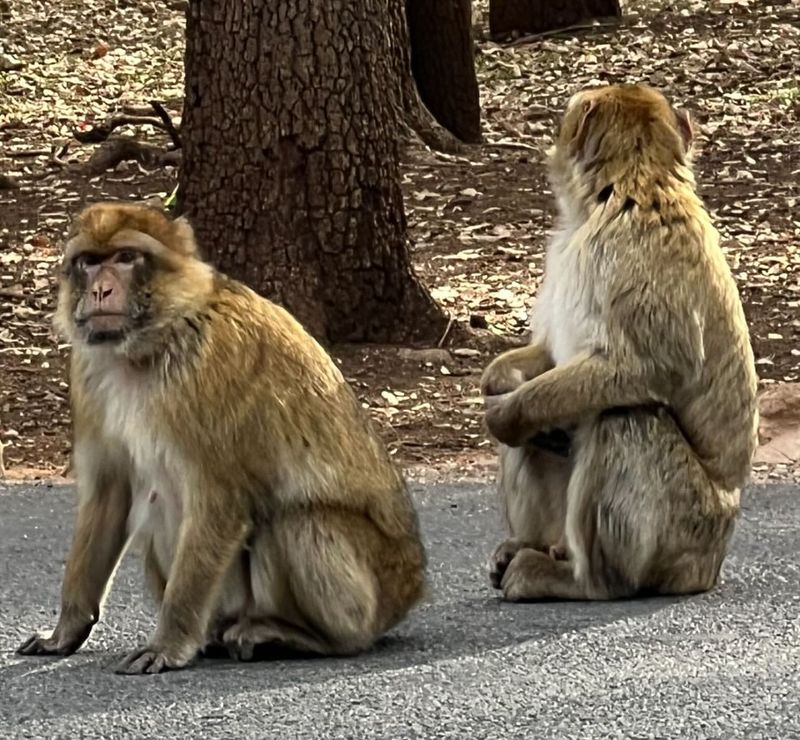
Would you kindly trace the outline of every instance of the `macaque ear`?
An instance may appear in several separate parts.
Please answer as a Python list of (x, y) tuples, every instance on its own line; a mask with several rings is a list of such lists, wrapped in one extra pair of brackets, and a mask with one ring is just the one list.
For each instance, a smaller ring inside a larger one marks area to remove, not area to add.
[(175, 241), (174, 247), (178, 252), (187, 256), (196, 252), (196, 243), (193, 230), (188, 220), (182, 216), (173, 221)]
[(682, 139), (685, 151), (690, 151), (692, 147), (694, 138), (694, 127), (689, 113), (685, 110), (676, 108), (674, 111), (676, 119), (677, 127)]
[(571, 143), (571, 147), (574, 154), (582, 153), (587, 138), (591, 128), (591, 121), (598, 108), (596, 100), (590, 99), (584, 101), (581, 105), (579, 116), (575, 133), (572, 138)]

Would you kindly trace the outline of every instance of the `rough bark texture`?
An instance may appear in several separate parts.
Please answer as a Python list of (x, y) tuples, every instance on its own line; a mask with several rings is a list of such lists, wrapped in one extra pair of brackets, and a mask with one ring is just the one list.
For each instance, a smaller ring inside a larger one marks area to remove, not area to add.
[(471, 0), (407, 0), (406, 7), (410, 39), (412, 72), (422, 101), (440, 123), (462, 141), (469, 143), (481, 142), (480, 104), (479, 91), (474, 62), (474, 47), (472, 37), (472, 23)]
[(551, 2), (551, 0), (490, 0), (490, 33), (493, 37), (506, 35), (512, 32), (531, 33), (538, 33), (566, 27), (595, 18), (621, 16), (620, 0), (565, 0), (561, 2)]
[(399, 38), (387, 22), (393, 0), (352, 0), (347, 3), (312, 0), (191, 0), (187, 13), (186, 92), (182, 133), (184, 162), (181, 173), (179, 209), (192, 220), (202, 249), (218, 267), (288, 308), (315, 336), (328, 340), (391, 341), (438, 336), (445, 328), (446, 318), (412, 273), (406, 241), (406, 226), (399, 180), (398, 138), (403, 86), (396, 72)]

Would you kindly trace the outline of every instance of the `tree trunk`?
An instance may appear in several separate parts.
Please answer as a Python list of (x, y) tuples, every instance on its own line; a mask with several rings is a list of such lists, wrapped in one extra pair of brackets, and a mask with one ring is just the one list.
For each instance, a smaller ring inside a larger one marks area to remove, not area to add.
[(421, 99), (429, 110), (441, 124), (463, 142), (476, 143), (481, 142), (480, 100), (474, 62), (474, 47), (472, 37), (471, 0), (407, 0), (406, 7), (410, 39), (412, 71)]
[(566, 0), (562, 2), (552, 2), (548, 0), (490, 0), (490, 33), (492, 37), (501, 37), (513, 32), (528, 33), (538, 33), (568, 27), (594, 18), (613, 17), (621, 17), (621, 10), (619, 0)]
[(440, 336), (448, 320), (412, 273), (406, 239), (406, 226), (399, 180), (398, 143), (403, 84), (395, 72), (399, 40), (385, 22), (392, 0), (353, 0), (345, 5), (309, 0), (191, 0), (187, 12), (185, 74), (186, 95), (182, 133), (184, 156), (181, 172), (179, 209), (192, 220), (201, 247), (216, 266), (287, 308), (319, 339), (350, 341), (399, 341)]
[(412, 74), (410, 42), (406, 9), (406, 0), (389, 0), (388, 26), (392, 37), (396, 42), (393, 50), (391, 74), (400, 81), (399, 113), (405, 133), (417, 138), (432, 149), (456, 154), (464, 149), (462, 143), (448, 130), (439, 123), (423, 102)]

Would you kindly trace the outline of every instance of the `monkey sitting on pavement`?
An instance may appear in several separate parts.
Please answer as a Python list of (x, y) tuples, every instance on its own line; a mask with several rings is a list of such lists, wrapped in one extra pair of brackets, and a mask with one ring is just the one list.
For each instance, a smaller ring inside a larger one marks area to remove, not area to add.
[(33, 635), (17, 651), (26, 655), (70, 654), (82, 646), (99, 617), (103, 596), (129, 537), (143, 551), (147, 577), (160, 605), (157, 628), (147, 645), (131, 652), (116, 669), (125, 674), (154, 673), (187, 665), (202, 650), (221, 645), (239, 659), (250, 659), (261, 646), (327, 655), (362, 651), (405, 616), (423, 594), (425, 558), (416, 515), (403, 480), (334, 362), (287, 312), (200, 260), (190, 225), (143, 206), (105, 203), (89, 206), (77, 219), (68, 240), (61, 273), (57, 323), (72, 345), (70, 388), (79, 504), (76, 527), (63, 581), (60, 616), (51, 637)]
[(544, 280), (535, 307), (532, 344), (504, 353), (489, 365), (482, 380), (488, 430), (500, 444), (500, 486), (512, 537), (498, 547), (490, 562), (490, 578), (507, 600), (560, 599), (614, 599), (643, 593), (684, 594), (706, 591), (716, 584), (739, 509), (739, 491), (748, 478), (757, 437), (757, 376), (743, 309), (716, 232), (696, 191), (691, 166), (692, 125), (686, 112), (674, 109), (660, 93), (645, 86), (611, 86), (581, 91), (570, 99), (549, 158), (549, 170), (560, 213), (560, 225), (548, 248)]

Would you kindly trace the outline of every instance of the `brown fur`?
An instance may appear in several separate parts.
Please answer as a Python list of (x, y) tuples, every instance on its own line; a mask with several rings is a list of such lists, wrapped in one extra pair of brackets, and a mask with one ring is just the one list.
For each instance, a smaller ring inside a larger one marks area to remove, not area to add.
[[(119, 667), (125, 673), (153, 672), (186, 665), (200, 649), (220, 644), (242, 659), (251, 657), (259, 644), (325, 654), (350, 653), (364, 649), (408, 612), (423, 594), (425, 557), (418, 533), (417, 518), (402, 479), (333, 361), (287, 312), (210, 268), (198, 258), (188, 222), (167, 220), (160, 212), (133, 205), (97, 204), (80, 214), (67, 247), (57, 322), (73, 344), (70, 376), (80, 508), (62, 593), (62, 614), (51, 638), (33, 637), (20, 648), (26, 654), (70, 653), (80, 646), (97, 620), (102, 597), (128, 536), (144, 556), (148, 580), (160, 604), (158, 627), (148, 646), (130, 654)], [(142, 252), (141, 274), (148, 274), (147, 322), (130, 328), (120, 341), (91, 345), (73, 318), (79, 296), (70, 260), (80, 253), (111, 255), (123, 248)]]
[[(501, 487), (513, 538), (499, 547), (490, 564), (493, 582), (511, 600), (542, 598), (616, 598), (643, 592), (688, 593), (707, 590), (716, 583), (738, 512), (740, 487), (746, 482), (757, 439), (756, 376), (746, 323), (736, 288), (718, 243), (718, 236), (696, 192), (690, 166), (691, 124), (686, 113), (675, 111), (659, 92), (642, 86), (608, 87), (583, 91), (570, 100), (550, 157), (550, 175), (560, 207), (560, 227), (549, 246), (545, 276), (534, 313), (532, 345), (501, 355), (486, 370), (483, 381), (489, 431), (501, 442)], [(536, 433), (567, 429), (573, 437), (569, 457), (557, 457), (528, 442)], [(568, 560), (563, 563), (547, 554), (561, 555), (565, 543)]]

